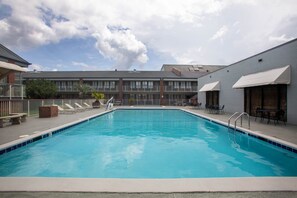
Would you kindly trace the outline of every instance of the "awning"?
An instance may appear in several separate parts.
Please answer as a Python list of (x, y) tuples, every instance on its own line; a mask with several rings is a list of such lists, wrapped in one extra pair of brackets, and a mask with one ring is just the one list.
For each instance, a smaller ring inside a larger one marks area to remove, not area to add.
[(220, 82), (218, 81), (215, 82), (206, 84), (199, 90), (199, 92), (210, 91), (219, 91), (220, 89)]
[(233, 88), (239, 88), (252, 87), (265, 85), (284, 84), (290, 84), (291, 73), (290, 70), (290, 65), (287, 66), (266, 71), (243, 76), (233, 85)]
[(21, 72), (25, 72), (28, 71), (24, 68), (14, 64), (0, 61), (0, 79), (6, 75), (10, 72), (13, 71)]

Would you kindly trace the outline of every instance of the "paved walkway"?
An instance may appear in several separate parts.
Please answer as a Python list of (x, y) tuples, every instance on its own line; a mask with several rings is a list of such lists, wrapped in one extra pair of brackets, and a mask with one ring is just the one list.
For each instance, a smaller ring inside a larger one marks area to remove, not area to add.
[(261, 198), (297, 198), (297, 192), (248, 192), (226, 193), (221, 192), (217, 193), (72, 193), (50, 192), (2, 192), (0, 195), (1, 198), (22, 198), (26, 197), (35, 198), (53, 198), (51, 197), (60, 198), (117, 198), (119, 197), (124, 198), (213, 198), (217, 197), (222, 198), (256, 198), (254, 197)]
[[(260, 121), (259, 117), (256, 122), (254, 117), (250, 117), (250, 130), (255, 131), (261, 134), (270, 136), (297, 145), (297, 125), (292, 125), (288, 124), (284, 125), (281, 121), (279, 124), (274, 124), (274, 121), (272, 121), (268, 124), (267, 125), (267, 120)], [(228, 119), (232, 115), (228, 113), (222, 114), (211, 114), (206, 112), (202, 109), (197, 109), (190, 107), (185, 107), (185, 109), (198, 114), (218, 120), (223, 122), (228, 123)], [(243, 124), (242, 128), (248, 129), (248, 124), (247, 120), (243, 119)], [(232, 118), (231, 123), (233, 126), (234, 122), (234, 118)], [(240, 121), (238, 121), (236, 126), (240, 126)]]
[(105, 111), (104, 107), (97, 109), (93, 109), (81, 112), (74, 113), (72, 114), (59, 114), (58, 117), (46, 118), (32, 117), (28, 117), (26, 122), (24, 122), (19, 125), (15, 125), (7, 126), (3, 128), (0, 128), (0, 145), (16, 140), (28, 135), (32, 135), (36, 133), (50, 129), (56, 127), (85, 118)]

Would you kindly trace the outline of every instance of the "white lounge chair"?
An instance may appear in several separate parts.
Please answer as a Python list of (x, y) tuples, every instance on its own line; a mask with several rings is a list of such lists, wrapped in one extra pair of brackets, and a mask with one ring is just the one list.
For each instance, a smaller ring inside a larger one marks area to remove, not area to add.
[(82, 103), (86, 106), (84, 107), (88, 109), (93, 109), (93, 107), (87, 103), (86, 102)]
[(76, 110), (70, 109), (65, 109), (58, 105), (57, 105), (59, 113), (63, 114), (72, 113), (76, 113)]
[(92, 106), (87, 103), (85, 101), (83, 104), (88, 107), (90, 107)]
[(66, 107), (73, 110), (74, 111), (82, 111), (82, 110), (75, 108), (69, 104), (68, 103), (64, 103)]
[(78, 110), (83, 111), (87, 109), (83, 107), (79, 104), (77, 103), (74, 103)]

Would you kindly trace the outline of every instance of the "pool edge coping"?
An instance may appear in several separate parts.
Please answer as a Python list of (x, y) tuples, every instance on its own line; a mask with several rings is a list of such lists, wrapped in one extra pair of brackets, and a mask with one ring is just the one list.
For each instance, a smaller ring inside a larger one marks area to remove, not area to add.
[(123, 179), (113, 178), (109, 179), (89, 178), (40, 178), (9, 177), (5, 178), (0, 178), (0, 192), (14, 191), (17, 192), (23, 191), (46, 192), (105, 192), (137, 193), (163, 193), (186, 192), (243, 192), (266, 191), (297, 191), (297, 177), (263, 177), (258, 178), (254, 177), (240, 178), (206, 178), (184, 179)]

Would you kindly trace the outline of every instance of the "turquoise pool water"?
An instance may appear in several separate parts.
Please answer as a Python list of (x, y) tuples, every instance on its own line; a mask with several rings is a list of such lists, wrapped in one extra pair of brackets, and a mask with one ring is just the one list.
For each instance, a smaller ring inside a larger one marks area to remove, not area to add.
[(51, 177), (107, 178), (194, 178), (227, 177), (272, 176), (297, 176), (297, 154), (277, 147), (247, 135), (230, 131), (225, 127), (179, 110), (118, 110), (72, 127), (60, 133), (25, 146), (0, 156), (0, 176)]

